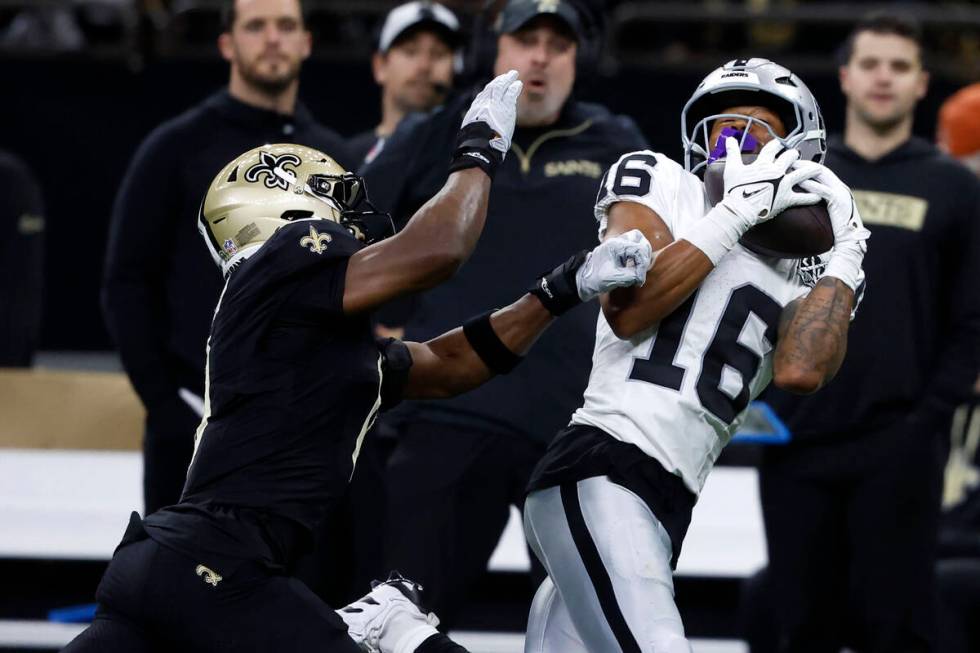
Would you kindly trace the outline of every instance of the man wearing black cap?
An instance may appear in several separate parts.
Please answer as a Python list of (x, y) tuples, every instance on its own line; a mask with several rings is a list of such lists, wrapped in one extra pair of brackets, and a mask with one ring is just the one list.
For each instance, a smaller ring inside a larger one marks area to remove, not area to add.
[[(397, 417), (400, 435), (388, 467), (387, 563), (422, 581), (433, 607), (450, 624), (473, 581), (483, 574), (513, 505), (521, 506), (528, 476), (554, 433), (566, 424), (587, 383), (597, 315), (594, 308), (572, 310), (561, 325), (541, 341), (522, 369), (481, 389), (442, 404), (422, 402), (407, 406)], [(558, 261), (566, 250), (591, 246), (597, 238), (591, 209), (602, 172), (628, 150), (646, 147), (645, 140), (630, 119), (614, 115), (604, 107), (570, 100), (576, 76), (577, 57), (585, 32), (580, 14), (566, 1), (510, 0), (498, 18), (495, 71), (518, 70), (524, 83), (510, 156), (496, 173), (485, 231), (470, 259), (453, 280), (419, 297), (413, 311), (390, 310), (380, 318), (386, 326), (405, 326), (408, 337), (439, 333), (478, 306), (502, 304), (548, 257)], [(471, 96), (463, 93), (429, 116), (407, 116), (378, 157), (363, 170), (375, 201), (403, 221), (443, 184), (457, 126)]]
[(145, 515), (179, 500), (192, 452), (194, 433), (201, 418), (206, 340), (222, 283), (214, 273), (212, 259), (201, 243), (197, 228), (198, 209), (210, 181), (226, 162), (246, 150), (268, 142), (291, 141), (327, 152), (344, 167), (352, 165), (342, 137), (317, 123), (297, 98), (300, 68), (312, 49), (299, 0), (229, 0), (224, 7), (224, 29), (217, 41), (222, 57), (230, 63), (230, 84), (180, 116), (159, 126), (140, 146), (121, 185), (113, 211), (102, 292), (103, 312), (129, 378), (148, 412), (143, 444)]
[(380, 30), (377, 47), (372, 59), (373, 77), (382, 90), (382, 120), (376, 127), (351, 138), (349, 142), (352, 157), (359, 165), (374, 158), (405, 115), (412, 112), (426, 112), (441, 104), (452, 86), (459, 59), (460, 25), (452, 11), (437, 3), (422, 1), (413, 1), (399, 6), (388, 13)]

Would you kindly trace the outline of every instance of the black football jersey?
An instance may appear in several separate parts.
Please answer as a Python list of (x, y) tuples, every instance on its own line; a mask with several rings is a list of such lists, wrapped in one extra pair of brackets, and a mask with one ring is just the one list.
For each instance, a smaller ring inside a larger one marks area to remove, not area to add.
[(196, 436), (195, 451), (180, 504), (147, 518), (150, 535), (184, 530), (173, 526), (202, 519), (201, 509), (217, 508), (215, 515), (229, 507), (253, 509), (312, 531), (332, 501), (345, 492), (363, 439), (380, 408), (384, 355), (373, 335), (368, 314), (350, 316), (343, 313), (344, 284), (349, 257), (362, 247), (343, 227), (327, 220), (299, 221), (281, 228), (267, 243), (230, 275), (216, 309), (208, 347), (205, 419)]

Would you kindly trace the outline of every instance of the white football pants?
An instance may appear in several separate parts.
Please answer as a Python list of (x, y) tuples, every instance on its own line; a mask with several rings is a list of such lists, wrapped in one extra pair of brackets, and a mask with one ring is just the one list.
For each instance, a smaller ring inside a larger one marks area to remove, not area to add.
[(525, 533), (530, 546), (550, 575), (537, 590), (530, 612), (524, 653), (691, 653), (674, 599), (670, 562), (672, 547), (668, 534), (644, 502), (632, 492), (602, 476), (534, 492), (528, 497), (524, 511)]

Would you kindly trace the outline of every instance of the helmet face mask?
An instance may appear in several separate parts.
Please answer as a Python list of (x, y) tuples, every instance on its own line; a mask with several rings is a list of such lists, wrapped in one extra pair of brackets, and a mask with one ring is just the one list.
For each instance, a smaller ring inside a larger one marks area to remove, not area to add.
[(378, 210), (369, 199), (364, 179), (347, 171), (341, 175), (330, 175), (316, 174), (308, 176), (306, 186), (315, 196), (337, 206), (340, 213), (340, 224), (347, 228), (351, 235), (367, 246), (395, 234), (394, 224), (389, 214)]
[[(728, 62), (708, 75), (701, 83), (682, 111), (682, 140), (685, 158), (685, 168), (692, 173), (700, 172), (708, 163), (718, 158), (718, 144), (709, 142), (714, 121), (724, 118), (737, 118), (745, 120), (740, 146), (745, 147), (745, 139), (753, 125), (763, 125), (772, 138), (781, 142), (785, 147), (799, 149), (802, 159), (822, 162), (826, 148), (826, 135), (822, 115), (816, 100), (802, 81), (785, 68), (765, 59), (742, 59)], [(787, 133), (781, 137), (767, 122), (748, 115), (726, 113), (724, 109), (742, 106), (761, 106), (771, 110), (782, 120)]]
[(368, 200), (362, 178), (346, 171), (325, 154), (314, 149), (292, 144), (265, 145), (246, 152), (225, 166), (210, 185), (199, 212), (199, 229), (216, 263), (226, 274), (270, 238), (282, 226), (300, 220), (331, 220), (345, 227), (354, 238), (368, 244), (394, 234), (394, 228), (390, 216), (378, 211)]
[(312, 174), (307, 177), (306, 185), (312, 193), (318, 197), (335, 202), (341, 206), (352, 207), (357, 205), (364, 196), (361, 178), (348, 172), (341, 174)]

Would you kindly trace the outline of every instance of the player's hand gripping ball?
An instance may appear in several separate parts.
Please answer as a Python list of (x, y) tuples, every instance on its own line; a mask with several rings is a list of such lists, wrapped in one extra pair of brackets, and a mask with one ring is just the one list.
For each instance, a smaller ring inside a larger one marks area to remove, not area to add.
[[(777, 140), (769, 141), (759, 154), (740, 154), (735, 138), (728, 138), (726, 142), (727, 158), (709, 164), (705, 170), (704, 183), (711, 205), (723, 200), (743, 209), (746, 201), (758, 215), (755, 225), (742, 236), (739, 242), (748, 249), (760, 255), (779, 258), (798, 258), (816, 255), (830, 250), (834, 243), (834, 231), (826, 201), (806, 187), (805, 181), (817, 173), (804, 162), (797, 163), (798, 155), (794, 150), (788, 150), (776, 156), (782, 146)], [(758, 171), (752, 169), (761, 164)]]
[(860, 295), (863, 290), (864, 273), (862, 267), (870, 231), (864, 227), (860, 213), (849, 187), (840, 180), (834, 173), (823, 165), (812, 162), (804, 162), (799, 165), (815, 170), (816, 175), (801, 184), (805, 189), (823, 198), (828, 208), (833, 234), (833, 248), (824, 274), (838, 278)]

